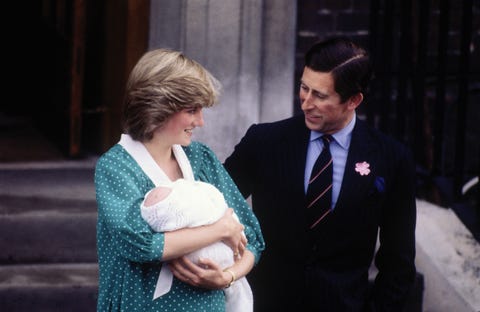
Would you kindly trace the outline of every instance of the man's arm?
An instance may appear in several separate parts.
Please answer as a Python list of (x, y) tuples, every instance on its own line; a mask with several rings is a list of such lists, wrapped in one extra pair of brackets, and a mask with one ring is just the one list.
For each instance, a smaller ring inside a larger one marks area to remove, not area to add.
[(393, 182), (383, 209), (380, 227), (380, 245), (375, 262), (379, 272), (376, 278), (373, 293), (373, 303), (376, 311), (402, 311), (404, 305), (414, 281), (416, 273), (415, 262), (415, 235), (416, 215), (414, 162), (409, 152), (396, 153), (405, 157), (398, 158), (395, 167)]

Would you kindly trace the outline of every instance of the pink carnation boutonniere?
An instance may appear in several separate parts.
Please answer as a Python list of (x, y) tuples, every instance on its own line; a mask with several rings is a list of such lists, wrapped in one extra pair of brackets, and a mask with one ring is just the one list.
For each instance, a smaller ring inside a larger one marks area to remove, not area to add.
[(369, 170), (370, 164), (365, 161), (362, 162), (359, 162), (355, 164), (355, 171), (359, 173), (359, 174), (363, 176), (364, 175), (368, 175), (370, 172), (370, 168)]

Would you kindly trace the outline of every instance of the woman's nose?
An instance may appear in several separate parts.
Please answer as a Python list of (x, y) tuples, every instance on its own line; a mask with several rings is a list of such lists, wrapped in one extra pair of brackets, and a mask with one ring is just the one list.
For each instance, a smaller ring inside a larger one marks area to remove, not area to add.
[(202, 127), (204, 124), (203, 114), (202, 110), (199, 110), (196, 117), (195, 122), (195, 126), (200, 127)]

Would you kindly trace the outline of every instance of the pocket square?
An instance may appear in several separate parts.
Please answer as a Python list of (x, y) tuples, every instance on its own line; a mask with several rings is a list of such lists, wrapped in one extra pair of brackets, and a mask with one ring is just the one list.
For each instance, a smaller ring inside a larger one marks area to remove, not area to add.
[(383, 177), (377, 176), (374, 181), (374, 187), (376, 191), (376, 192), (380, 193), (384, 193), (385, 191), (385, 181)]

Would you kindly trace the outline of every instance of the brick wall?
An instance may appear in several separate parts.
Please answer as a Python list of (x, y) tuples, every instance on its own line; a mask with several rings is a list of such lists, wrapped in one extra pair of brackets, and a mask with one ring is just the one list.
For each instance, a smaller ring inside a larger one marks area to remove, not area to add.
[[(298, 87), (303, 68), (303, 55), (313, 42), (335, 35), (347, 35), (370, 51), (376, 64), (375, 72), (378, 79), (373, 83), (368, 105), (375, 120), (383, 120), (377, 126), (413, 147), (416, 144), (422, 146), (422, 150), (417, 152), (418, 159), (427, 169), (442, 175), (453, 175), (455, 168), (454, 162), (457, 154), (464, 152), (465, 177), (478, 173), (479, 167), (479, 125), (480, 109), (477, 100), (480, 95), (480, 1), (471, 1), (472, 13), (471, 24), (468, 29), (471, 33), (469, 60), (467, 71), (462, 71), (461, 54), (462, 35), (465, 31), (462, 25), (464, 21), (463, 4), (469, 1), (441, 0), (419, 1), (397, 0), (298, 0), (295, 87), (295, 92), (298, 93)], [(457, 123), (465, 123), (464, 146), (458, 146)], [(442, 109), (438, 108), (438, 89), (439, 82), (445, 83), (445, 94), (442, 98)], [(467, 101), (465, 120), (459, 111), (459, 101)], [(443, 29), (441, 25), (442, 11), (447, 13), (448, 20)], [(301, 113), (297, 95), (294, 108), (294, 113)], [(417, 130), (427, 127), (419, 143)], [(415, 126), (415, 119), (420, 117), (419, 125)], [(461, 85), (462, 75), (465, 79), (465, 85)], [(419, 82), (421, 98), (417, 95)], [(448, 6), (446, 10), (441, 8), (444, 3)], [(404, 90), (399, 87), (402, 83), (406, 85)], [(468, 94), (461, 94), (462, 87)], [(400, 110), (407, 115), (399, 116)], [(403, 44), (405, 37), (408, 42)]]
[[(375, 79), (364, 103), (360, 106), (359, 114), (376, 127), (402, 141), (412, 149), (421, 172), (420, 183), (433, 184), (437, 195), (426, 198), (439, 205), (451, 205), (454, 200), (470, 201), (477, 206), (480, 195), (478, 190), (468, 198), (458, 198), (463, 183), (480, 174), (480, 107), (479, 103), (480, 95), (480, 0), (422, 0), (298, 0), (295, 64), (295, 91), (294, 114), (301, 113), (298, 95), (299, 82), (303, 69), (303, 55), (315, 41), (336, 35), (346, 35), (369, 50), (375, 63)], [(480, 226), (480, 207), (476, 217)], [(464, 7), (470, 9), (469, 13), (465, 15)]]
[[(324, 1), (308, 0), (298, 0), (297, 19), (297, 36), (296, 59), (295, 84), (295, 90), (298, 91), (299, 80), (303, 70), (303, 57), (308, 48), (315, 42), (334, 35), (347, 35), (364, 46), (368, 45), (370, 1), (366, 0), (328, 0)], [(294, 110), (296, 114), (300, 112), (298, 97), (295, 100), (295, 105)]]

